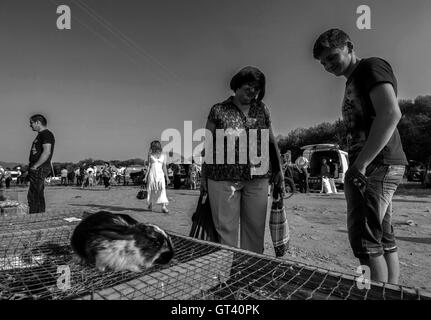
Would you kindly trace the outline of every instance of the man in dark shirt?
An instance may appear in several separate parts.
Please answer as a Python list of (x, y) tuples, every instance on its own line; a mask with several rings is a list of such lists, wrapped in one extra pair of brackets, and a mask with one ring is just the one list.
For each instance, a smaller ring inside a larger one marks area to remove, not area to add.
[(402, 179), (407, 162), (396, 127), (402, 115), (397, 100), (397, 81), (389, 63), (379, 58), (359, 59), (353, 49), (353, 43), (346, 33), (338, 29), (331, 29), (319, 36), (314, 45), (313, 56), (322, 64), (326, 71), (337, 76), (343, 76), (347, 79), (342, 109), (342, 113), (347, 129), (347, 142), (349, 149), (349, 159), (350, 167), (345, 176), (345, 195), (347, 203), (347, 221), (349, 240), (355, 256), (359, 259), (362, 266), (367, 266), (371, 273), (371, 280), (387, 282), (398, 284), (399, 274), (399, 263), (394, 233), (391, 220), (392, 214), (392, 197)]
[(52, 171), (51, 159), (54, 151), (55, 139), (53, 133), (47, 129), (47, 119), (42, 115), (38, 114), (30, 117), (30, 126), (32, 130), (38, 133), (32, 144), (29, 159), (28, 179), (30, 183), (28, 193), (28, 197), (29, 213), (40, 213), (45, 212), (44, 185), (44, 180)]

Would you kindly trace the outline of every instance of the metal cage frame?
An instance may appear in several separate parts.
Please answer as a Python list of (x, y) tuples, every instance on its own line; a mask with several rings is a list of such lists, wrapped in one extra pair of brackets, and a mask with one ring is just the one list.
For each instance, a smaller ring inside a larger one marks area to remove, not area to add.
[(238, 300), (263, 300), (306, 299), (333, 300), (431, 299), (430, 293), (403, 286), (372, 282), (369, 289), (359, 286), (357, 277), (307, 265), (286, 259), (279, 259), (184, 236), (173, 232), (168, 232), (172, 239), (176, 253), (174, 258), (168, 265), (156, 266), (138, 273), (128, 272), (101, 272), (91, 266), (79, 264), (75, 258), (69, 243), (74, 227), (87, 214), (80, 210), (65, 210), (57, 213), (29, 215), (21, 217), (0, 217), (0, 299), (68, 299), (91, 300), (219, 300), (223, 299)]

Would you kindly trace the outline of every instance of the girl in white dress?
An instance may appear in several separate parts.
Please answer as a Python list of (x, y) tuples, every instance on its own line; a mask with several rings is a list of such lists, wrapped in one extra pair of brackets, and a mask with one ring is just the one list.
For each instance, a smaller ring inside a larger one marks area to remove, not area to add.
[(154, 203), (162, 205), (162, 212), (168, 213), (168, 210), (166, 206), (168, 204), (168, 200), (166, 194), (166, 184), (170, 183), (167, 172), (166, 164), (166, 160), (164, 154), (162, 154), (162, 149), (160, 141), (153, 141), (151, 144), (149, 153), (148, 157), (149, 171), (148, 169), (144, 180), (146, 181), (148, 196), (147, 194), (148, 210), (152, 210), (152, 204)]

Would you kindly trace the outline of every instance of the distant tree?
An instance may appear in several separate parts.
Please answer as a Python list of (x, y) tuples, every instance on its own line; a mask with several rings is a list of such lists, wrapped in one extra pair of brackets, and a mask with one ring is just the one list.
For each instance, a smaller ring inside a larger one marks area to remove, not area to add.
[(431, 155), (431, 96), (420, 96), (413, 100), (401, 100), (399, 103), (403, 116), (398, 126), (401, 138), (406, 155), (409, 160), (415, 160), (423, 162)]
[[(431, 155), (431, 96), (419, 96), (413, 100), (400, 100), (399, 103), (403, 116), (399, 123), (398, 128), (406, 155), (409, 160), (415, 160), (423, 162)], [(291, 131), (286, 136), (278, 135), (277, 140), (281, 154), (285, 153), (290, 149), (293, 161), (302, 154), (301, 147), (311, 144), (332, 143), (338, 144), (341, 149), (347, 150), (346, 131), (345, 122), (340, 119), (332, 123), (321, 123), (309, 128), (298, 128)]]

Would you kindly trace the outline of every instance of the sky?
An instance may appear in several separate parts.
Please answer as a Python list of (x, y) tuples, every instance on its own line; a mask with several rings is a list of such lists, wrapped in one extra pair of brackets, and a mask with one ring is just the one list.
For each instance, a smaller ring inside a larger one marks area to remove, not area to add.
[[(334, 27), (344, 29), (351, 37), (359, 57), (379, 56), (390, 62), (399, 80), (399, 98), (412, 99), (419, 95), (430, 94), (431, 72), (429, 61), (431, 54), (431, 0), (361, 0), (296, 1), (282, 0), (261, 1), (257, 0), (119, 0), (0, 0), (0, 40), (2, 44), (0, 54), (0, 161), (26, 163), (35, 132), (31, 131), (28, 120), (33, 113), (44, 113), (48, 119), (48, 126), (57, 138), (53, 162), (75, 162), (87, 158), (110, 160), (119, 159), (146, 158), (150, 141), (160, 140), (163, 130), (177, 128), (183, 136), (184, 121), (192, 121), (194, 131), (204, 126), (211, 106), (226, 99), (232, 93), (229, 89), (229, 80), (242, 66), (253, 65), (263, 71), (267, 79), (265, 102), (270, 109), (274, 133), (284, 135), (297, 128), (306, 128), (324, 122), (332, 122), (341, 117), (341, 107), (345, 78), (337, 78), (325, 72), (322, 67), (312, 56), (313, 43), (322, 32)], [(371, 8), (371, 30), (357, 29), (357, 7), (364, 4)], [(69, 5), (71, 12), (71, 30), (57, 29), (57, 6)]]

